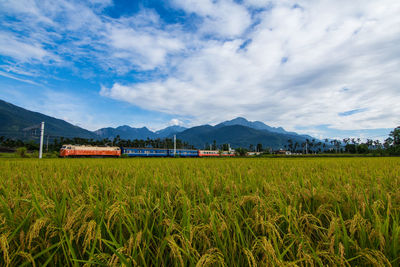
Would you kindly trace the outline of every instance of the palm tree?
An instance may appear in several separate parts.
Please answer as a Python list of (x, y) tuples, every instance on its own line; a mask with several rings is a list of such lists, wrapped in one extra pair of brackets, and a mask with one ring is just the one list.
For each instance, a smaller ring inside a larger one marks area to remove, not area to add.
[[(336, 140), (331, 140), (330, 143), (333, 144), (331, 145), (335, 147), (336, 145)], [(337, 154), (337, 150), (336, 148), (336, 152)]]
[(293, 152), (293, 143), (292, 139), (288, 139), (288, 146), (290, 151)]
[(377, 148), (381, 148), (382, 145), (379, 140), (375, 140), (374, 142), (374, 146)]
[(304, 149), (306, 145), (306, 142), (304, 142), (302, 143), (301, 144), (303, 154), (305, 150)]
[(308, 154), (308, 146), (310, 142), (309, 139), (306, 139), (306, 154)]

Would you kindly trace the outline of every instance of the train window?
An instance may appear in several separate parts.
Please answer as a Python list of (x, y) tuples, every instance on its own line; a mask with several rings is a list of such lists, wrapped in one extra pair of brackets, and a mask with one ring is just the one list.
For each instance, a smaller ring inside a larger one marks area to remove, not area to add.
[(62, 146), (62, 149), (65, 149), (66, 147), (67, 146)]

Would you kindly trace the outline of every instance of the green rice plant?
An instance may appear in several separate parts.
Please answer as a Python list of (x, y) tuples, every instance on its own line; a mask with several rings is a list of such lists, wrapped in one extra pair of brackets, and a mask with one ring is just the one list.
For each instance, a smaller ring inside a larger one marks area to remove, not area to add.
[(285, 158), (171, 159), (131, 158), (109, 159), (15, 159), (0, 160), (0, 266), (60, 266), (307, 266), (311, 265), (326, 266), (400, 266), (400, 158)]

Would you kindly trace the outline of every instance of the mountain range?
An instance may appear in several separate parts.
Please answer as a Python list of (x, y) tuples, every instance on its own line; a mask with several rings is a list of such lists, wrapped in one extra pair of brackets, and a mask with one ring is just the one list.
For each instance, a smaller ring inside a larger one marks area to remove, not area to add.
[[(32, 132), (23, 131), (25, 128), (40, 124), (43, 120), (45, 123), (45, 133), (57, 137), (61, 136), (70, 138), (77, 137), (91, 139), (91, 138), (95, 139), (99, 137), (95, 133), (69, 123), (63, 120), (54, 118), (37, 112), (30, 111), (7, 102), (0, 100), (0, 136), (3, 136), (18, 139), (26, 139), (32, 136)], [(40, 134), (38, 129), (36, 135)]]
[(99, 130), (93, 131), (101, 138), (108, 138), (112, 139), (118, 136), (122, 139), (145, 139), (149, 138), (150, 139), (163, 138), (172, 137), (173, 135), (183, 131), (187, 129), (187, 128), (175, 125), (176, 126), (170, 126), (161, 130), (155, 132), (151, 131), (146, 127), (139, 128), (135, 128), (125, 125), (114, 128), (110, 127), (98, 129)]
[[(291, 132), (287, 132), (282, 128), (275, 128), (277, 131), (272, 131), (264, 129), (254, 128), (252, 123), (243, 118), (238, 118), (233, 120), (222, 123), (215, 126), (207, 125), (199, 126), (191, 128), (176, 134), (177, 138), (185, 141), (193, 145), (198, 148), (205, 148), (207, 144), (212, 144), (214, 141), (218, 144), (230, 144), (230, 146), (234, 148), (241, 147), (248, 147), (252, 144), (253, 145), (261, 144), (265, 147), (270, 147), (274, 149), (284, 148), (290, 138), (294, 143), (296, 142), (300, 143), (305, 142), (306, 138), (313, 138), (311, 137), (299, 135)], [(256, 126), (262, 126), (257, 121)], [(235, 120), (237, 124), (230, 123)], [(265, 125), (265, 128), (272, 127)]]
[(300, 135), (294, 132), (285, 131), (282, 127), (271, 127), (259, 121), (251, 122), (244, 118), (240, 117), (220, 123), (214, 126), (208, 125), (204, 125), (187, 128), (179, 126), (170, 126), (164, 129), (154, 132), (145, 127), (139, 128), (135, 128), (125, 125), (114, 128), (110, 127), (99, 129), (93, 132), (71, 124), (63, 120), (54, 118), (40, 113), (27, 110), (4, 101), (0, 100), (0, 136), (23, 139), (26, 138), (26, 132), (23, 131), (24, 128), (40, 124), (43, 120), (45, 123), (45, 133), (52, 136), (74, 137), (78, 137), (90, 139), (103, 139), (107, 138), (112, 139), (118, 136), (122, 139), (142, 139), (171, 138), (175, 135), (180, 139), (198, 148), (204, 148), (207, 144), (211, 144), (215, 141), (218, 144), (230, 144), (232, 148), (239, 147), (247, 147), (261, 143), (265, 147), (270, 147), (275, 149), (283, 147), (290, 139), (294, 142), (302, 143), (307, 139), (312, 139), (312, 137), (307, 135)]

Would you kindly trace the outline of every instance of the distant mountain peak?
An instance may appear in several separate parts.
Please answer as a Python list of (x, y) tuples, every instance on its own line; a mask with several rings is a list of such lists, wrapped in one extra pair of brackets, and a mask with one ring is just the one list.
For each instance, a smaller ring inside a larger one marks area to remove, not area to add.
[(100, 129), (94, 132), (102, 138), (114, 138), (118, 135), (123, 139), (145, 139), (150, 138), (150, 139), (171, 137), (174, 134), (181, 132), (187, 129), (187, 128), (176, 125), (170, 126), (155, 132), (151, 131), (147, 127), (135, 128), (127, 125), (123, 125), (115, 128), (109, 127)]
[(155, 134), (146, 127), (138, 128), (134, 128), (127, 125), (123, 125), (115, 128), (110, 127), (104, 128), (102, 128), (94, 132), (102, 138), (114, 138), (118, 135), (119, 135), (121, 139), (140, 139), (155, 138), (156, 136)]
[[(287, 140), (290, 139), (300, 143), (306, 139), (298, 134), (294, 135), (290, 133), (283, 133), (275, 132), (263, 129), (256, 129), (257, 123), (240, 119), (238, 120), (234, 120), (221, 123), (215, 126), (205, 125), (193, 127), (177, 134), (177, 138), (187, 142), (201, 149), (207, 147), (215, 141), (218, 145), (225, 144), (229, 144), (232, 148), (254, 146), (261, 143), (264, 148), (268, 147), (275, 149), (282, 147), (287, 144)], [(242, 122), (245, 126), (237, 122)], [(270, 127), (264, 124), (263, 124), (265, 127)], [(269, 128), (276, 129), (271, 127)]]
[(123, 126), (119, 126), (114, 129), (125, 131), (132, 129), (133, 128), (127, 125), (121, 125)]
[(245, 118), (241, 117), (237, 117), (237, 118), (223, 122), (215, 126), (218, 127), (226, 126), (239, 125), (244, 126), (255, 129), (260, 130), (266, 130), (272, 132), (283, 133), (285, 134), (289, 132), (287, 132), (281, 127), (277, 128), (269, 126), (264, 123), (260, 121), (250, 121)]
[(239, 117), (235, 118), (229, 121), (234, 122), (249, 122), (246, 118), (242, 117)]
[(156, 130), (155, 134), (162, 138), (164, 137), (168, 137), (174, 134), (179, 133), (187, 129), (187, 128), (177, 125), (173, 125), (157, 131)]

